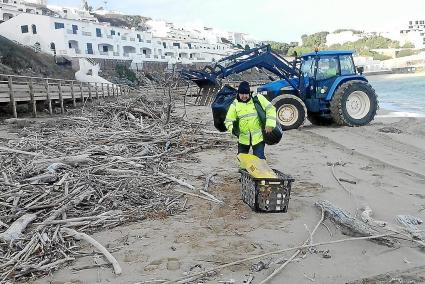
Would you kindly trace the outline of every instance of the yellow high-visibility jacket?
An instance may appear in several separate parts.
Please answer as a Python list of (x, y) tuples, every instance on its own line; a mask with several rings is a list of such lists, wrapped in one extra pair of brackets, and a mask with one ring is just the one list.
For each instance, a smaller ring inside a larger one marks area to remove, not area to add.
[[(259, 117), (252, 98), (246, 103), (240, 102), (236, 99), (231, 103), (226, 116), (225, 125), (228, 131), (232, 134), (233, 124), (239, 118), (239, 128), (240, 132), (239, 139), (239, 143), (245, 145), (256, 145), (263, 141), (263, 135)], [(263, 95), (257, 95), (259, 101), (266, 114), (266, 127), (270, 127), (272, 128), (276, 127), (276, 109)]]

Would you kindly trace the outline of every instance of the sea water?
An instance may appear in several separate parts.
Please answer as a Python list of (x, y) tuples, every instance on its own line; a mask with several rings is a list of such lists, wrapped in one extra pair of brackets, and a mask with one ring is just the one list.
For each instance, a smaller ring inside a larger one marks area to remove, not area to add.
[(402, 116), (421, 117), (425, 117), (425, 75), (412, 74), (410, 75), (387, 75), (371, 76), (367, 77), (370, 83), (377, 92), (380, 108), (385, 110), (390, 111), (389, 116)]

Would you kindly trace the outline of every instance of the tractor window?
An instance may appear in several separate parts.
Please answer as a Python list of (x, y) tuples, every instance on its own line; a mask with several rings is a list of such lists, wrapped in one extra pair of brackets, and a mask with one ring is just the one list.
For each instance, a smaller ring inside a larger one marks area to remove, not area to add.
[(344, 55), (340, 57), (341, 75), (352, 75), (356, 74), (355, 69), (352, 58), (350, 55)]
[(301, 71), (305, 78), (306, 77), (314, 77), (314, 67), (315, 59), (314, 57), (310, 57), (308, 58), (303, 60), (301, 67)]
[(323, 80), (328, 79), (332, 77), (334, 77), (338, 75), (338, 57), (324, 56), (319, 59), (318, 64), (318, 68), (316, 78), (318, 80)]

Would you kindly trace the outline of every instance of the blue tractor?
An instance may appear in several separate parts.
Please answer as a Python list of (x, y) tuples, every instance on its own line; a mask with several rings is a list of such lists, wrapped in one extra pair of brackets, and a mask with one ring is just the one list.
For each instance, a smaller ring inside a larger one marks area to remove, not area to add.
[(212, 66), (208, 66), (202, 70), (183, 70), (181, 73), (184, 78), (192, 81), (198, 85), (203, 93), (213, 93), (221, 89), (221, 80), (231, 75), (245, 71), (252, 68), (264, 69), (276, 75), (279, 79), (257, 87), (256, 91), (264, 95), (277, 108), (277, 119), (284, 130), (295, 129), (304, 124), (307, 117), (313, 125), (328, 125), (334, 123), (347, 126), (361, 126), (366, 125), (374, 119), (378, 108), (377, 94), (362, 74), (362, 68), (356, 68), (352, 56), (353, 51), (319, 51), (305, 54), (291, 62), (273, 52), (268, 44), (263, 46), (243, 51), (221, 59)]

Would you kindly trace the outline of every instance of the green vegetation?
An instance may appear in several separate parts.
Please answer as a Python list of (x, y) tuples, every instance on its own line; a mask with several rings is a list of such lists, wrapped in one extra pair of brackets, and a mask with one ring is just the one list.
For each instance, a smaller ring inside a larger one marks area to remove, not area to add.
[[(372, 57), (376, 60), (383, 60), (390, 59), (391, 57), (372, 51), (373, 49), (400, 48), (400, 43), (381, 36), (364, 37), (354, 42), (349, 42), (342, 44), (336, 44), (328, 47), (326, 44), (326, 38), (329, 32), (323, 31), (309, 35), (302, 35), (302, 44), (298, 46), (286, 43), (274, 42), (269, 42), (269, 43), (274, 51), (281, 55), (288, 56), (294, 56), (295, 52), (299, 55), (312, 52), (317, 48), (320, 50), (354, 50), (359, 55)], [(362, 33), (359, 31), (348, 29), (340, 29), (334, 32), (352, 31), (354, 33)], [(408, 43), (407, 46), (411, 46)]]
[(118, 64), (120, 65), (116, 65), (115, 70), (117, 74), (121, 79), (125, 79), (134, 83), (137, 83), (138, 80), (135, 72), (129, 69), (127, 66)]
[(410, 42), (406, 42), (402, 47), (403, 48), (415, 48), (415, 45), (414, 44)]
[(396, 55), (397, 58), (409, 56), (418, 54), (421, 52), (417, 50), (408, 49), (404, 49), (406, 50), (400, 50)]
[(362, 34), (363, 32), (358, 30), (350, 29), (338, 29), (333, 32), (334, 33), (336, 34), (344, 32), (349, 31), (353, 32), (353, 34)]

